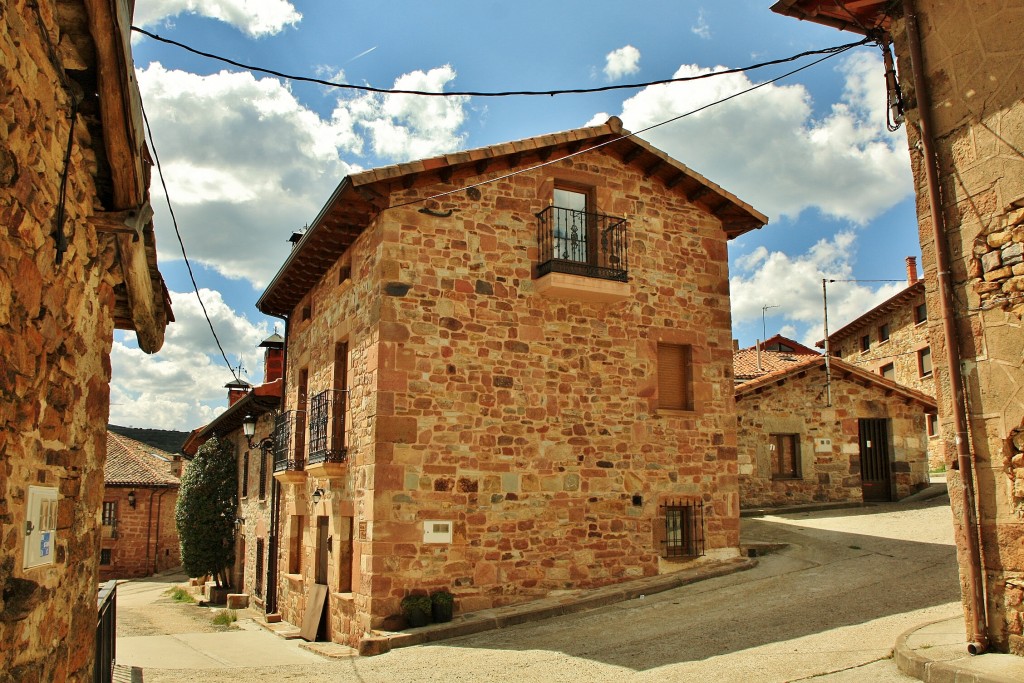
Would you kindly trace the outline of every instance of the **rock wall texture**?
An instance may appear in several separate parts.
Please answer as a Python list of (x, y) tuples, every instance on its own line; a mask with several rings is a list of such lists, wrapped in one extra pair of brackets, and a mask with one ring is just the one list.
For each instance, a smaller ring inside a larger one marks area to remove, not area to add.
[[(768, 387), (761, 393), (748, 393), (737, 398), (738, 426), (738, 460), (741, 504), (745, 508), (862, 500), (859, 424), (861, 418), (890, 419), (890, 467), (895, 499), (902, 498), (921, 489), (928, 481), (925, 420), (922, 408), (876, 386), (866, 387), (854, 381), (841, 379), (837, 372), (832, 385), (832, 407), (826, 407), (824, 368), (813, 368), (806, 375), (789, 377), (784, 384)], [(772, 479), (770, 434), (800, 434), (801, 477), (792, 479)], [(828, 447), (818, 444), (817, 439), (830, 439)]]
[[(90, 680), (95, 636), (100, 503), (102, 498), (105, 431), (109, 408), (110, 350), (113, 328), (110, 309), (117, 280), (109, 272), (116, 256), (113, 244), (98, 237), (84, 222), (94, 209), (96, 190), (90, 170), (97, 164), (87, 126), (79, 120), (68, 172), (65, 230), (70, 245), (61, 264), (57, 266), (53, 230), (70, 124), (70, 102), (49, 55), (46, 41), (59, 41), (51, 3), (11, 0), (0, 11), (0, 126), (5, 132), (0, 153), (0, 299), (0, 396), (3, 407), (0, 427), (0, 599), (0, 680), (23, 681)], [(55, 488), (59, 494), (53, 564), (30, 569), (22, 568), (28, 486)]]
[[(325, 520), (332, 543), (327, 564), (331, 639), (350, 643), (399, 612), (400, 599), (411, 592), (445, 588), (456, 594), (458, 610), (467, 611), (529, 600), (555, 590), (597, 586), (672, 569), (660, 555), (665, 502), (683, 498), (702, 502), (707, 555), (719, 557), (737, 554), (739, 509), (726, 238), (716, 217), (634, 168), (598, 152), (446, 197), (420, 213), (417, 205), (383, 211), (296, 309), (289, 332), (286, 408), (334, 385), (336, 344), (347, 341), (349, 354), (348, 469), (343, 477), (315, 476), (285, 487), (280, 565), (294, 569), (281, 580), (281, 607), (287, 621), (299, 622), (316, 569), (318, 517)], [(540, 296), (531, 272), (537, 260), (537, 213), (550, 205), (553, 179), (594, 188), (598, 213), (628, 217), (630, 294), (623, 302), (603, 303)], [(691, 345), (694, 371), (692, 412), (658, 409), (657, 342)], [(451, 523), (452, 543), (424, 543), (424, 523), (433, 520)], [(439, 188), (397, 188), (389, 199), (392, 205), (426, 196)], [(310, 495), (318, 487), (329, 494), (316, 506)], [(453, 178), (455, 187), (489, 177)]]
[[(239, 501), (238, 516), (243, 520), (239, 527), (237, 546), (238, 550), (235, 567), (235, 584), (233, 592), (245, 593), (251, 596), (257, 606), (262, 606), (266, 592), (266, 583), (267, 554), (269, 546), (271, 487), (273, 468), (272, 454), (257, 448), (250, 449), (244, 436), (239, 429), (225, 437), (235, 442), (239, 468)], [(274, 422), (273, 414), (267, 413), (258, 417), (253, 443), (257, 443), (262, 439), (272, 435)], [(258, 540), (262, 540), (263, 550), (261, 588), (257, 591), (257, 558)], [(248, 451), (248, 480), (247, 495), (242, 495), (242, 485), (246, 460), (244, 455)], [(265, 478), (264, 495), (260, 495), (261, 458), (265, 458), (262, 472)]]
[[(925, 74), (928, 83), (940, 175), (943, 214), (947, 225), (955, 296), (957, 333), (963, 365), (981, 530), (990, 637), (994, 648), (1024, 655), (1022, 592), (1024, 571), (1024, 463), (1019, 436), (1024, 420), (1024, 332), (1020, 315), (1024, 309), (1024, 278), (1020, 258), (1024, 234), (1019, 222), (1024, 188), (1024, 82), (1017, 76), (1024, 54), (1018, 37), (1024, 21), (1024, 4), (1018, 0), (962, 4), (917, 0)], [(924, 164), (919, 148), (917, 99), (908, 76), (902, 79), (911, 108), (906, 125), (917, 192), (918, 215), (930, 311), (938, 311), (936, 265)], [(954, 429), (950, 420), (952, 394), (945, 366), (946, 348), (938, 342), (932, 348), (947, 465), (955, 459)], [(966, 575), (962, 540), (965, 527), (960, 510), (960, 474), (949, 472), (951, 502), (958, 536), (962, 577)], [(901, 75), (911, 73), (903, 18), (893, 26)], [(930, 322), (932, 340), (942, 340), (937, 319)]]

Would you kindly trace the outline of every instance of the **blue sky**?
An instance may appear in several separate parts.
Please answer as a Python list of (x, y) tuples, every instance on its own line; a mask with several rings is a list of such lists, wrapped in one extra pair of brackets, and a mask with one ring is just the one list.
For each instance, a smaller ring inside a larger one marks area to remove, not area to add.
[[(140, 88), (178, 223), (202, 294), (229, 359), (255, 384), (262, 379), (259, 344), (277, 322), (257, 313), (254, 303), (288, 253), (287, 237), (313, 219), (342, 176), (358, 170), (597, 123), (617, 114), (629, 130), (639, 130), (775, 77), (794, 67), (788, 65), (674, 85), (559, 97), (437, 98), (364, 94), (249, 73), (136, 34), (133, 47)], [(269, 0), (137, 0), (135, 25), (203, 51), (281, 72), (355, 84), (440, 91), (576, 88), (642, 82), (733, 68), (854, 41), (857, 36), (774, 15), (770, 0), (611, 2), (519, 2), (392, 0), (388, 3)], [(769, 226), (730, 243), (734, 336), (746, 347), (762, 336), (762, 306), (769, 306), (765, 329), (807, 342), (821, 338), (821, 279), (903, 280), (905, 257), (919, 254), (905, 131), (886, 132), (884, 83), (879, 49), (866, 45), (724, 104), (646, 133), (644, 138), (770, 216)], [(209, 332), (184, 267), (159, 180), (154, 174), (153, 197), (159, 257), (178, 321), (169, 327), (164, 350), (151, 357), (139, 352), (130, 333), (117, 333), (112, 354), (112, 424), (192, 430), (223, 410), (229, 373)], [(830, 286), (830, 325), (839, 326), (903, 287), (900, 283), (843, 283)]]

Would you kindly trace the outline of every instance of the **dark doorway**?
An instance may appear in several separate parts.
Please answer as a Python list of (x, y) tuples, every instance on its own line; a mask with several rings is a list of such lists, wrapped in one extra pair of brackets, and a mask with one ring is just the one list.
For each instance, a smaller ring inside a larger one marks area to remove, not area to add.
[(865, 502), (891, 501), (890, 449), (889, 444), (889, 419), (859, 419), (859, 441), (863, 498)]
[(317, 516), (316, 554), (315, 577), (315, 583), (327, 585), (328, 581), (329, 551), (329, 518), (326, 516)]

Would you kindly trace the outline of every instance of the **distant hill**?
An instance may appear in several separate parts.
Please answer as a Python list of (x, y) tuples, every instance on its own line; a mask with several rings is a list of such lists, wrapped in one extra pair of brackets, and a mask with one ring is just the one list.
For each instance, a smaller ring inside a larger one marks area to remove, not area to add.
[(171, 454), (180, 453), (182, 447), (190, 432), (181, 431), (125, 427), (114, 425), (108, 425), (108, 430), (135, 440)]

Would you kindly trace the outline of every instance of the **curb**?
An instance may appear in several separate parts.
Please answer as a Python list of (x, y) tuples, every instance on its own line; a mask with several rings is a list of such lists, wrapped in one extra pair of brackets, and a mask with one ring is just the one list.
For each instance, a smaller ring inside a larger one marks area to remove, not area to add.
[(951, 621), (947, 618), (924, 623), (907, 630), (897, 638), (894, 649), (893, 658), (900, 671), (927, 683), (1019, 683), (1022, 679), (1020, 675), (1022, 668), (1017, 668), (1021, 658), (1012, 655), (993, 653), (971, 656), (967, 654), (965, 649), (962, 656), (951, 660), (937, 660), (922, 655), (908, 645), (908, 639), (919, 631), (933, 625)]

